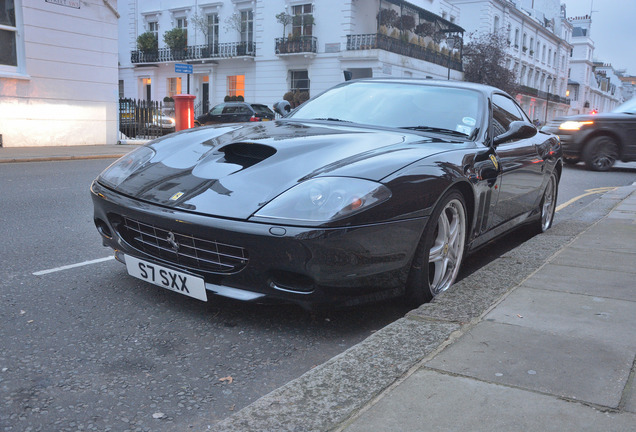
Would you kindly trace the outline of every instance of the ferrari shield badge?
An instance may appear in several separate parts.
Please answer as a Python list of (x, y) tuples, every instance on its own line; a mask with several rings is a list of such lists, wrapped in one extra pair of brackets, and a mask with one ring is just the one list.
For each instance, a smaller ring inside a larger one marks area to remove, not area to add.
[(496, 156), (491, 154), (490, 157), (491, 160), (496, 170), (498, 170), (498, 162)]
[(175, 201), (177, 200), (185, 194), (182, 192), (176, 192), (172, 197), (171, 195), (170, 200)]

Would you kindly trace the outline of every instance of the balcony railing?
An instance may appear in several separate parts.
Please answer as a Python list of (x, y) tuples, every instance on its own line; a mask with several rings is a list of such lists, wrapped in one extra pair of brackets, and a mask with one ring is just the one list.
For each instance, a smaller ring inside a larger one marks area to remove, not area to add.
[(463, 70), (461, 61), (425, 47), (400, 40), (379, 33), (375, 34), (347, 35), (347, 50), (357, 50), (380, 49), (413, 58), (430, 62), (459, 71)]
[(317, 53), (317, 38), (312, 36), (297, 36), (299, 37), (285, 38), (276, 38), (275, 41), (276, 44), (275, 51), (276, 55), (283, 54), (290, 54)]
[(543, 100), (548, 99), (549, 94), (549, 100), (550, 102), (567, 104), (568, 106), (570, 103), (570, 99), (566, 98), (553, 94), (530, 87), (528, 86), (523, 85), (519, 86), (520, 92), (525, 95), (532, 96), (536, 97)]
[(131, 60), (132, 64), (198, 60), (239, 57), (244, 56), (255, 56), (255, 42), (235, 42), (233, 43), (221, 43), (209, 45), (203, 45), (189, 46), (181, 50), (174, 51), (169, 48), (162, 48), (152, 51), (144, 51), (136, 50), (131, 52)]

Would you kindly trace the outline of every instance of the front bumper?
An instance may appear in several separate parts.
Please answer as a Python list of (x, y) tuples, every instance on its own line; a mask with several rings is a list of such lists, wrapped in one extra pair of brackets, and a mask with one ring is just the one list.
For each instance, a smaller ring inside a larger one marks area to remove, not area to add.
[[(403, 293), (412, 258), (425, 226), (426, 218), (421, 218), (345, 228), (308, 228), (267, 224), (216, 218), (149, 204), (119, 194), (94, 182), (90, 189), (94, 205), (94, 220), (106, 246), (113, 248), (120, 255), (130, 255), (203, 277), (209, 293), (249, 301), (281, 301), (295, 303), (311, 309), (321, 304), (350, 305), (397, 296)], [(208, 248), (231, 246), (231, 252), (219, 249), (222, 255), (232, 255), (235, 261), (217, 268), (213, 265), (200, 266), (191, 259), (165, 253), (154, 247), (142, 247), (127, 230), (126, 223), (131, 220), (144, 222), (162, 243), (166, 233), (182, 243), (187, 236), (203, 241)]]

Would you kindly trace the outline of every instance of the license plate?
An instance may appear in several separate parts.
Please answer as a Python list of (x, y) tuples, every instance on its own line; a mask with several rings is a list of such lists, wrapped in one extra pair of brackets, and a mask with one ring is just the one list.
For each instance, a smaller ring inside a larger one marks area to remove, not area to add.
[(203, 301), (207, 301), (205, 285), (203, 278), (177, 271), (127, 255), (126, 255), (125, 260), (128, 273), (132, 276), (159, 286)]

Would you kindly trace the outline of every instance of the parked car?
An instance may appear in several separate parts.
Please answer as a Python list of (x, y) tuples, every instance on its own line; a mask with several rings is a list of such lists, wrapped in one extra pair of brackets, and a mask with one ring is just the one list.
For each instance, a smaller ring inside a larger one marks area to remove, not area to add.
[(165, 135), (169, 133), (175, 132), (176, 123), (174, 118), (169, 116), (164, 113), (159, 114), (155, 114), (150, 120), (147, 125), (150, 132), (155, 135), (161, 136)]
[(261, 104), (240, 102), (226, 102), (215, 106), (206, 114), (200, 116), (195, 119), (195, 126), (228, 123), (264, 121), (269, 121), (275, 118), (274, 112), (265, 105)]
[(582, 160), (588, 169), (596, 171), (608, 171), (618, 159), (624, 162), (636, 161), (636, 97), (607, 113), (580, 115), (555, 119), (542, 128), (547, 132), (557, 134), (560, 138), (563, 149), (564, 161), (569, 164), (575, 164)]
[(230, 124), (190, 129), (159, 139), (128, 154), (101, 173), (91, 185), (95, 223), (105, 245), (112, 248), (131, 276), (204, 301), (213, 294), (251, 302), (284, 301), (311, 308), (324, 304), (347, 305), (405, 295), (416, 304), (429, 300), (453, 284), (464, 256), (497, 237), (526, 223), (541, 233), (552, 225), (562, 164), (559, 139), (536, 128), (512, 97), (495, 88), (463, 82), (404, 79), (365, 79), (343, 83), (306, 102), (283, 118), (267, 123)]

